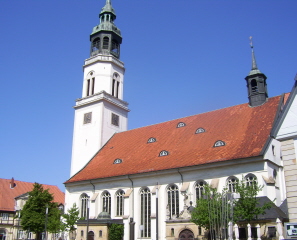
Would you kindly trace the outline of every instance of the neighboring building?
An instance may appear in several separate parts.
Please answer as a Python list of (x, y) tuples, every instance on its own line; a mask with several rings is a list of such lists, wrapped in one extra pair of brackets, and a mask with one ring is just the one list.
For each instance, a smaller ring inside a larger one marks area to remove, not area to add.
[[(127, 131), (127, 103), (123, 101), (123, 89), (124, 65), (119, 59), (120, 55), (121, 33), (114, 23), (116, 16), (110, 0), (107, 1), (100, 14), (100, 24), (94, 28), (91, 34), (91, 55), (85, 62), (82, 98), (76, 101), (71, 169), (71, 178), (65, 182), (67, 209), (76, 203), (80, 210), (80, 216), (86, 220), (79, 221), (77, 239), (85, 240), (88, 233), (92, 240), (107, 239), (107, 224), (115, 222), (124, 224), (124, 239), (185, 239), (202, 238), (206, 236), (204, 230), (190, 222), (191, 210), (191, 200), (195, 206), (196, 199), (202, 197), (204, 186), (208, 184), (220, 191), (226, 187), (233, 193), (235, 183), (243, 178), (250, 184), (256, 182), (264, 187), (258, 195), (260, 202), (274, 201), (273, 207), (263, 216), (259, 216), (258, 221), (252, 222), (252, 234), (256, 233), (256, 224), (261, 223), (261, 236), (276, 238), (276, 220), (287, 221), (286, 208), (287, 198), (283, 167), (284, 145), (271, 134), (285, 128), (279, 122), (286, 123), (294, 106), (292, 102), (296, 95), (296, 85), (291, 93), (268, 98), (266, 77), (257, 67), (253, 49), (252, 50), (252, 69), (246, 78), (249, 103), (239, 105)], [(246, 223), (239, 226), (240, 238), (246, 238)], [(296, 133), (296, 123), (290, 131)]]
[[(28, 195), (28, 192), (32, 191), (34, 183), (20, 181), (12, 179), (0, 179), (0, 240), (28, 239), (35, 239), (35, 235), (32, 233), (23, 231), (20, 225), (20, 220), (18, 216), (18, 211), (21, 210), (24, 205)], [(57, 186), (49, 185), (43, 185), (44, 189), (48, 189), (50, 193), (54, 195), (54, 201), (58, 203), (60, 206), (64, 206), (65, 195)]]
[(290, 222), (297, 223), (297, 164), (296, 160), (297, 152), (297, 100), (296, 96), (297, 88), (297, 76), (296, 74), (295, 82), (289, 98), (285, 107), (283, 110), (284, 113), (276, 125), (275, 131), (273, 133), (273, 137), (280, 141), (282, 145), (282, 158), (284, 166), (285, 180), (287, 196), (288, 211), (289, 217)]

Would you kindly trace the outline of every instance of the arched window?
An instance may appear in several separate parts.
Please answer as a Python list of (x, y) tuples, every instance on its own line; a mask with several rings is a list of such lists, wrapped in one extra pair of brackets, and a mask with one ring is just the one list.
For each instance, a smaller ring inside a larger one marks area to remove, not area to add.
[(251, 82), (251, 91), (254, 92), (258, 92), (258, 88), (257, 81), (254, 79), (252, 79)]
[(214, 147), (226, 146), (224, 145), (226, 145), (224, 141), (219, 140), (215, 142)]
[(111, 52), (117, 55), (119, 54), (119, 45), (117, 41), (116, 40), (112, 40), (112, 47)]
[(99, 237), (102, 237), (102, 230), (100, 230), (99, 233)]
[(113, 75), (112, 88), (112, 96), (116, 97), (117, 98), (119, 97), (120, 83), (120, 77), (118, 73), (114, 73)]
[(123, 216), (124, 214), (124, 191), (122, 190), (118, 190), (116, 194), (116, 200), (117, 204), (116, 213), (117, 216)]
[(84, 193), (84, 194), (81, 195), (81, 199), (80, 214), (81, 218), (86, 219), (87, 217), (87, 213), (88, 205), (89, 197), (88, 195)]
[(236, 186), (238, 183), (238, 178), (237, 178), (233, 176), (232, 176), (228, 178), (226, 184), (229, 192), (234, 193), (232, 192), (236, 192)]
[(169, 152), (164, 150), (159, 153), (159, 157), (164, 156), (170, 155), (169, 154)]
[(152, 137), (148, 139), (147, 143), (151, 143), (156, 142), (156, 138), (154, 138)]
[(252, 187), (257, 185), (257, 177), (253, 174), (250, 173), (246, 175), (245, 178), (246, 184), (247, 186), (251, 186)]
[(109, 38), (108, 37), (104, 37), (103, 40), (103, 49), (109, 49)]
[(183, 127), (187, 125), (183, 122), (179, 122), (177, 125), (177, 128)]
[(111, 196), (109, 192), (108, 191), (104, 191), (106, 192), (103, 192), (102, 197), (103, 203), (102, 207), (102, 211), (109, 212), (107, 213), (111, 214)]
[(151, 237), (151, 223), (150, 219), (151, 213), (151, 195), (150, 190), (146, 187), (147, 188), (143, 188), (140, 193), (141, 203), (141, 209), (140, 207), (141, 213), (141, 224), (143, 227), (143, 229), (141, 231), (141, 237)]
[(173, 184), (174, 185), (170, 185), (167, 189), (168, 201), (168, 205), (170, 213), (170, 217), (171, 219), (173, 215), (174, 216), (178, 217), (179, 215), (179, 190), (177, 186)]
[(86, 89), (85, 87), (86, 96), (89, 96), (94, 94), (95, 86), (95, 77), (94, 73), (96, 72), (91, 71), (93, 72), (91, 72), (87, 75), (86, 82)]
[(205, 187), (207, 184), (205, 181), (201, 180), (199, 181), (197, 181), (195, 186), (196, 198), (197, 199), (202, 199), (205, 194)]
[(117, 159), (114, 160), (114, 164), (118, 164), (122, 163), (122, 159), (117, 158)]
[(92, 52), (99, 52), (100, 46), (100, 38), (95, 38), (92, 43)]
[(85, 236), (84, 235), (84, 231), (82, 229), (81, 231), (81, 237)]
[(196, 134), (205, 132), (205, 129), (203, 128), (198, 128), (195, 133)]

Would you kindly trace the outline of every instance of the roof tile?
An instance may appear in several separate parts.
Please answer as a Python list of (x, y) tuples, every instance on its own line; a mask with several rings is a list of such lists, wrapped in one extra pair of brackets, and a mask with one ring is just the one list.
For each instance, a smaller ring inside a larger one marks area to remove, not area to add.
[[(102, 178), (162, 170), (236, 159), (259, 156), (269, 136), (274, 120), (280, 100), (280, 95), (269, 99), (265, 104), (257, 107), (251, 107), (247, 104), (243, 104), (196, 115), (182, 118), (115, 134), (86, 166), (79, 172), (65, 183)], [(220, 147), (213, 147), (216, 140), (222, 140), (227, 145)], [(163, 150), (168, 151), (170, 155), (159, 157), (159, 153)], [(200, 134), (195, 134), (196, 130), (201, 127), (207, 131)], [(122, 159), (122, 164), (113, 164), (114, 160), (118, 158)], [(157, 141), (153, 143), (147, 143), (148, 139), (152, 137), (156, 138)], [(179, 128), (176, 127), (179, 122), (184, 122), (187, 126)]]

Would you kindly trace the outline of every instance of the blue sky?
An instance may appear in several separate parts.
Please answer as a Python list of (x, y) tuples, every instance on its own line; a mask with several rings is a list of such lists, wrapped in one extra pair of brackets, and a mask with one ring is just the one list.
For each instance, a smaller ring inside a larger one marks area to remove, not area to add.
[[(130, 103), (129, 129), (136, 128), (247, 102), (246, 84), (244, 79), (251, 69), (251, 51), (249, 47), (249, 36), (253, 36), (255, 51), (258, 67), (267, 77), (269, 96), (275, 96), (291, 90), (297, 70), (297, 60), (296, 43), (297, 37), (296, 22), (297, 0), (186, 0), (112, 0), (117, 15), (116, 24), (122, 31), (123, 41), (121, 48), (121, 59), (125, 64), (126, 69), (124, 91), (124, 100)], [(63, 182), (69, 178), (70, 168), (73, 122), (75, 98), (81, 98), (82, 80), (83, 75), (82, 68), (84, 59), (89, 58), (89, 35), (93, 27), (99, 23), (98, 15), (106, 0), (0, 0), (0, 28), (1, 32), (0, 45), (0, 72), (2, 100), (1, 108), (0, 137), (1, 178), (14, 178), (18, 180), (57, 185), (64, 191)]]

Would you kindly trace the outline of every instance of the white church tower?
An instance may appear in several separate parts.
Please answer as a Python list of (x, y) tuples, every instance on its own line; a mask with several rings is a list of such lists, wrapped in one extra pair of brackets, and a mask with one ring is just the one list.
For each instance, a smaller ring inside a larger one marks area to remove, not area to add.
[(111, 0), (106, 0), (106, 3), (99, 15), (100, 20), (100, 24), (94, 27), (90, 37), (91, 44), (90, 57), (86, 59), (83, 68), (84, 74), (83, 79), (82, 98), (76, 99), (74, 123), (71, 169), (71, 177), (86, 165), (86, 164), (95, 154), (110, 138), (114, 133), (127, 130), (128, 118), (128, 103), (123, 100), (123, 95), (124, 73), (125, 72), (124, 63), (120, 61), (120, 45), (122, 41), (121, 31), (115, 26), (114, 21), (117, 17), (111, 4)]

